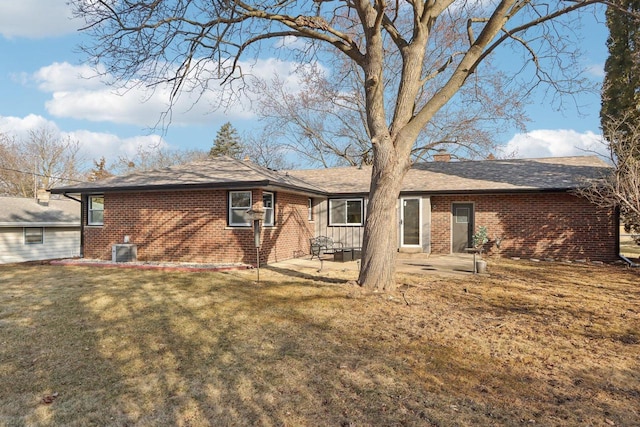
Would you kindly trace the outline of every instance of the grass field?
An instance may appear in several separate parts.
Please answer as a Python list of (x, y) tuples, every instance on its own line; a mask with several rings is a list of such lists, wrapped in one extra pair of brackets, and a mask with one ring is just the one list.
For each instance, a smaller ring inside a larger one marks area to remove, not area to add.
[(504, 261), (489, 263), (490, 275), (451, 279), (434, 276), (400, 276), (401, 290), (395, 294), (365, 293), (340, 272), (330, 277), (306, 278), (263, 269), (260, 284), (254, 283), (255, 272), (185, 273), (51, 266), (0, 266), (0, 426), (155, 426), (159, 425), (200, 426), (254, 425), (265, 426), (448, 426), (510, 425), (569, 426), (640, 426), (640, 271), (604, 265), (514, 262)]
[(629, 258), (633, 258), (638, 260), (635, 262), (640, 262), (640, 245), (639, 245), (632, 241), (628, 241), (626, 242), (621, 242), (620, 247), (620, 253), (624, 255)]
[(638, 263), (640, 263), (640, 246), (634, 240), (630, 234), (626, 234), (623, 227), (620, 227), (620, 253)]

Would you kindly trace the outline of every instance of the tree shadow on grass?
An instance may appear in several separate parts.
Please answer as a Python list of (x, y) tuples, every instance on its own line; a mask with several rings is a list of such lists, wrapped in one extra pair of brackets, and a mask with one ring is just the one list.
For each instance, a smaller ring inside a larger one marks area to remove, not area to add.
[(96, 348), (109, 348), (115, 364), (106, 374), (121, 378), (124, 385), (115, 401), (117, 408), (121, 408), (120, 420), (122, 424), (151, 424), (236, 425), (295, 424), (305, 419), (314, 419), (318, 411), (334, 425), (342, 424), (347, 406), (331, 415), (322, 401), (328, 398), (325, 390), (342, 390), (344, 400), (353, 401), (356, 397), (337, 382), (341, 351), (334, 348), (343, 346), (331, 326), (333, 317), (310, 315), (305, 308), (321, 304), (329, 310), (345, 298), (342, 292), (327, 293), (324, 286), (299, 286), (294, 290), (290, 283), (263, 282), (259, 288), (239, 278), (217, 275), (163, 275), (150, 275), (125, 292), (117, 287), (101, 288), (82, 298), (87, 314), (93, 316), (95, 329), (100, 332)]
[(277, 267), (272, 265), (268, 265), (264, 267), (262, 267), (268, 270), (282, 275), (296, 279), (302, 279), (316, 281), (325, 283), (336, 284), (346, 284), (351, 280), (338, 278), (334, 278), (323, 275), (321, 271), (316, 274), (311, 274), (292, 269), (285, 268), (281, 267)]
[[(19, 390), (0, 386), (0, 402), (26, 394), (7, 424), (56, 425), (453, 425), (520, 424), (524, 418), (547, 426), (578, 409), (590, 420), (586, 406), (606, 403), (612, 396), (623, 400), (609, 404), (611, 419), (622, 426), (630, 420), (629, 403), (638, 391), (636, 386), (624, 386), (624, 381), (636, 375), (614, 366), (591, 372), (579, 365), (572, 371), (587, 389), (561, 389), (527, 372), (528, 366), (496, 363), (486, 355), (462, 351), (454, 341), (442, 340), (433, 326), (436, 321), (446, 323), (451, 310), (433, 313), (427, 294), (420, 305), (408, 306), (375, 296), (363, 299), (349, 298), (346, 288), (319, 281), (281, 280), (268, 279), (258, 285), (242, 276), (231, 274), (109, 270), (45, 266), (39, 276), (15, 274), (17, 284), (2, 288), (2, 319), (18, 329), (9, 337), (7, 329), (0, 329), (2, 340), (12, 343), (11, 357), (2, 358), (2, 367)], [(48, 405), (39, 403), (42, 395), (59, 392), (57, 399)], [(32, 309), (22, 314), (14, 299), (19, 298)], [(603, 390), (599, 377), (612, 378), (609, 391)], [(416, 318), (425, 321), (422, 327), (416, 324)], [(38, 370), (29, 369), (34, 359)]]
[[(115, 414), (120, 410), (114, 403), (126, 388), (126, 379), (120, 373), (117, 363), (100, 353), (100, 335), (97, 330), (92, 313), (87, 313), (80, 299), (93, 292), (94, 286), (90, 280), (83, 280), (92, 275), (88, 269), (79, 281), (75, 273), (63, 276), (48, 273), (61, 270), (45, 266), (17, 266), (10, 270), (18, 272), (13, 279), (11, 275), (0, 274), (5, 282), (1, 288), (0, 307), (6, 324), (0, 326), (0, 365), (3, 372), (0, 388), (0, 402), (12, 402), (11, 406), (3, 404), (0, 418), (10, 425), (104, 425), (109, 423), (109, 418), (103, 418), (103, 414)], [(112, 274), (106, 271), (101, 280), (108, 282)]]

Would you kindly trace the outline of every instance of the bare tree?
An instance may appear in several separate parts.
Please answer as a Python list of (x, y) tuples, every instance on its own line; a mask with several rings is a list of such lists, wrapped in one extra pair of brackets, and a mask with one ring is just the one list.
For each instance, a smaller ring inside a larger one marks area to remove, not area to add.
[[(21, 169), (23, 166), (20, 161), (20, 157), (18, 145), (13, 138), (4, 134), (0, 134), (0, 194), (11, 196), (20, 196), (25, 197), (33, 195), (33, 189), (35, 185), (33, 179), (29, 182), (29, 176), (26, 171)], [(33, 167), (29, 169), (33, 172)]]
[(88, 171), (87, 177), (88, 181), (93, 182), (108, 178), (114, 175), (108, 170), (107, 165), (106, 159), (103, 155), (99, 160), (93, 160), (94, 167)]
[[(541, 2), (530, 0), (502, 0), (495, 2), (455, 2), (451, 0), (413, 0), (389, 2), (380, 0), (307, 1), (278, 0), (255, 2), (239, 0), (157, 0), (152, 2), (97, 0), (93, 1), (75, 0), (77, 14), (85, 18), (95, 43), (84, 50), (110, 74), (123, 81), (135, 81), (151, 86), (169, 82), (176, 97), (183, 90), (205, 90), (216, 80), (231, 85), (242, 77), (242, 59), (267, 55), (273, 47), (283, 56), (289, 54), (303, 63), (316, 62), (328, 64), (336, 57), (345, 56), (361, 76), (366, 132), (370, 139), (373, 165), (359, 282), (364, 288), (395, 289), (394, 273), (397, 242), (397, 219), (396, 204), (403, 178), (411, 165), (413, 149), (421, 133), (462, 89), (482, 80), (483, 65), (499, 47), (513, 48), (513, 61), (508, 71), (510, 79), (516, 80), (518, 62), (532, 71), (530, 84), (522, 88), (523, 94), (538, 84), (546, 84), (559, 93), (571, 93), (578, 82), (575, 42), (572, 38), (575, 12), (605, 0)], [(443, 29), (453, 29), (457, 37), (449, 37)], [(283, 43), (294, 38), (300, 43)], [(331, 49), (330, 57), (321, 45)]]
[(257, 109), (265, 125), (265, 131), (273, 135), (272, 140), (279, 141), (291, 151), (306, 159), (308, 163), (328, 167), (338, 165), (349, 165), (372, 164), (372, 148), (366, 126), (364, 99), (357, 90), (341, 90), (339, 86), (330, 81), (319, 67), (313, 66), (301, 67), (295, 72), (302, 85), (294, 92), (280, 76), (275, 76), (269, 81), (263, 79), (254, 81), (254, 89), (258, 96)]
[(244, 156), (254, 163), (267, 168), (275, 170), (294, 169), (296, 166), (295, 162), (289, 160), (287, 156), (290, 152), (288, 145), (279, 143), (272, 133), (267, 132), (263, 132), (259, 134), (251, 134), (243, 136), (244, 145), (243, 152)]
[[(601, 180), (594, 182), (577, 192), (599, 206), (610, 208), (615, 207), (620, 209), (621, 218), (626, 231), (640, 236), (640, 125), (631, 115), (620, 118), (608, 120), (605, 132), (609, 139), (608, 143), (610, 151), (610, 156), (609, 160), (613, 166), (612, 172)], [(640, 245), (640, 237), (635, 240)]]
[[(372, 165), (373, 155), (370, 136), (367, 132), (365, 98), (361, 74), (355, 64), (339, 56), (334, 62), (333, 70), (327, 70), (318, 64), (301, 65), (287, 79), (276, 75), (269, 79), (255, 79), (252, 84), (258, 100), (256, 109), (268, 131), (277, 136), (277, 140), (311, 164), (327, 167), (339, 165)], [(486, 158), (489, 154), (497, 151), (495, 135), (509, 126), (515, 126), (522, 130), (527, 119), (523, 110), (525, 103), (519, 89), (503, 83), (508, 79), (498, 70), (487, 64), (483, 82), (478, 78), (470, 85), (461, 88), (457, 95), (423, 128), (412, 149), (412, 161), (427, 160), (438, 150), (445, 149), (456, 158), (463, 159)], [(385, 74), (386, 82), (384, 86), (390, 88), (397, 86), (397, 75), (391, 72)], [(292, 77), (297, 78), (298, 87), (290, 83)], [(385, 108), (388, 113), (394, 108)], [(425, 88), (424, 93), (431, 92)]]
[(131, 156), (120, 156), (111, 168), (116, 175), (147, 170), (164, 168), (175, 165), (206, 159), (209, 155), (205, 152), (200, 150), (172, 150), (159, 146), (147, 146), (139, 145), (135, 155)]
[(5, 136), (0, 142), (0, 192), (8, 195), (26, 197), (34, 197), (38, 188), (48, 189), (53, 186), (66, 183), (71, 180), (80, 180), (82, 176), (80, 169), (81, 160), (79, 156), (79, 142), (68, 138), (61, 138), (55, 130), (47, 127), (42, 127), (29, 132), (28, 138), (19, 140)]

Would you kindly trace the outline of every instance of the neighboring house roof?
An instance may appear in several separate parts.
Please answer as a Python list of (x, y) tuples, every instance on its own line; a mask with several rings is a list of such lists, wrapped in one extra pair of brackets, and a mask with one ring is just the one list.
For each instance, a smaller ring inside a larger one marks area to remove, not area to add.
[(62, 200), (50, 199), (47, 206), (38, 203), (35, 199), (29, 198), (7, 197), (0, 197), (0, 227), (41, 227), (64, 226), (80, 226), (80, 205), (77, 201), (66, 199)]
[(84, 193), (114, 191), (147, 190), (195, 189), (202, 188), (247, 188), (264, 187), (281, 188), (319, 194), (325, 193), (321, 188), (292, 176), (287, 172), (281, 172), (262, 167), (248, 161), (241, 161), (225, 156), (220, 156), (213, 158), (164, 168), (108, 178), (95, 182), (84, 183), (52, 189), (52, 193)]
[[(468, 161), (416, 163), (407, 173), (403, 181), (402, 192), (443, 193), (498, 192), (547, 191), (563, 191), (577, 188), (589, 181), (603, 177), (611, 169), (609, 165), (595, 156), (573, 157)], [(355, 194), (368, 192), (371, 174), (371, 166), (359, 167), (346, 167), (317, 170), (290, 170), (289, 174), (323, 187), (329, 194)]]
[[(306, 170), (274, 171), (251, 163), (223, 156), (167, 168), (114, 177), (99, 181), (52, 189), (52, 193), (84, 193), (114, 191), (212, 188), (251, 188), (260, 187), (279, 188), (321, 195), (342, 194), (366, 194), (369, 190), (371, 175), (371, 167), (346, 167)], [(404, 177), (402, 192), (443, 193), (553, 191), (564, 191), (577, 188), (592, 180), (600, 178), (610, 170), (610, 166), (595, 156), (574, 157), (440, 162), (418, 163)]]

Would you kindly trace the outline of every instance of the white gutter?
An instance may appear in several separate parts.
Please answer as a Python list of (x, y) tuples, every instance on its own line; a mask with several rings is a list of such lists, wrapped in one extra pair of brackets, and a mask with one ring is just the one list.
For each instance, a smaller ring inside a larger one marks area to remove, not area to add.
[(17, 228), (28, 227), (79, 227), (81, 222), (72, 222), (74, 223), (66, 222), (0, 222), (0, 227), (13, 227)]

